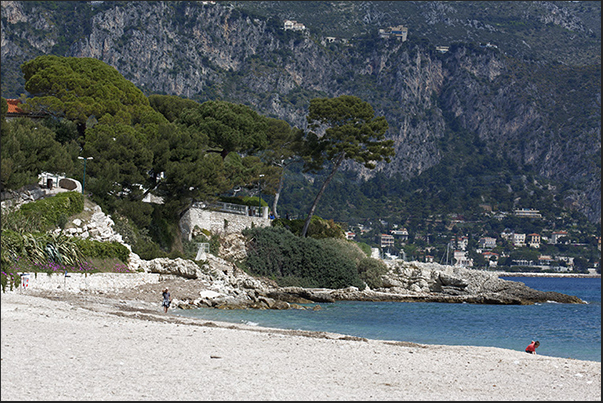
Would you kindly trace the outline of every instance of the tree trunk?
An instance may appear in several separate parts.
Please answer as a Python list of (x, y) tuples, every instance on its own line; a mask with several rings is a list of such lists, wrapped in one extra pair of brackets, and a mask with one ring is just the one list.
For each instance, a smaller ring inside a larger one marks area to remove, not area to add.
[(275, 194), (273, 204), (272, 210), (275, 217), (275, 218), (279, 218), (279, 216), (277, 212), (277, 207), (278, 201), (284, 185), (284, 177), (285, 173), (284, 168), (281, 176), (279, 180), (279, 183), (278, 188)]
[(302, 237), (306, 237), (310, 222), (318, 204), (319, 200), (324, 192), (327, 186), (334, 176), (336, 172), (342, 163), (345, 157), (345, 152), (343, 152), (338, 156), (333, 168), (331, 172), (323, 184), (316, 197), (309, 212), (304, 225), (301, 235)]

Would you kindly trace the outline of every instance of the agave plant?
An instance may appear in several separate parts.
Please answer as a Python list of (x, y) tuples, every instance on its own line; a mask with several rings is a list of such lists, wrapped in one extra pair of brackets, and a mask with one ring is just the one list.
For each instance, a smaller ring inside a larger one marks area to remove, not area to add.
[(7, 266), (16, 261), (21, 251), (22, 245), (19, 240), (15, 233), (11, 233), (8, 231), (2, 231), (2, 235), (0, 239), (0, 261), (3, 268)]
[(52, 250), (52, 254), (48, 257), (55, 261), (55, 262), (70, 266), (77, 266), (82, 262), (83, 256), (80, 250), (74, 240), (61, 232), (59, 233), (52, 233), (48, 235), (47, 245), (47, 249)]
[(36, 263), (41, 264), (46, 263), (48, 259), (45, 249), (46, 244), (43, 240), (44, 235), (28, 233), (22, 235), (23, 243), (23, 248), (25, 255), (32, 263)]

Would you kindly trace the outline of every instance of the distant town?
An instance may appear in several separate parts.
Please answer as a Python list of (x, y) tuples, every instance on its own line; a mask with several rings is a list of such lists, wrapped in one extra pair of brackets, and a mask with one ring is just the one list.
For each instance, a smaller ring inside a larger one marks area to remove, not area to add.
[[(600, 273), (601, 237), (593, 234), (582, 234), (582, 238), (591, 239), (588, 243), (577, 240), (574, 234), (565, 230), (544, 230), (540, 233), (517, 232), (512, 228), (506, 228), (495, 236), (472, 237), (465, 235), (457, 235), (448, 240), (443, 250), (433, 245), (440, 236), (436, 233), (425, 235), (411, 234), (407, 229), (394, 224), (387, 233), (376, 233), (371, 227), (358, 223), (345, 233), (348, 240), (363, 241), (378, 246), (373, 249), (373, 257), (389, 260), (415, 260), (445, 264), (474, 269), (569, 273), (576, 272)], [(526, 218), (541, 218), (540, 211), (533, 209), (517, 209), (511, 215)], [(591, 252), (595, 247), (598, 251), (598, 260), (581, 258), (585, 249)], [(498, 212), (491, 217), (500, 220), (510, 213)], [(449, 226), (463, 223), (462, 219), (449, 221)]]

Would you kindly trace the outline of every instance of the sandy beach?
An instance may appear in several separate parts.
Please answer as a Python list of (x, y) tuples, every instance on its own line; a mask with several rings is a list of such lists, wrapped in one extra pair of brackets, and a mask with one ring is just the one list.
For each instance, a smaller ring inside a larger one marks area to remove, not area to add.
[(330, 333), (281, 330), (198, 320), (163, 312), (158, 305), (140, 300), (125, 300), (92, 295), (54, 292), (42, 294), (28, 291), (3, 293), (1, 298), (1, 400), (441, 400), (601, 400), (601, 363), (549, 357), (491, 347), (444, 346), (360, 339)]

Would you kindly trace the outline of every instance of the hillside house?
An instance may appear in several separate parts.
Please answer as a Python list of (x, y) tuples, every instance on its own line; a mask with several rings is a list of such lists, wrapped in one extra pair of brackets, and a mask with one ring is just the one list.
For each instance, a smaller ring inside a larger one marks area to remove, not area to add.
[(394, 238), (392, 235), (386, 234), (380, 234), (378, 238), (379, 238), (380, 246), (382, 248), (387, 248), (393, 246), (394, 246)]
[(532, 234), (528, 234), (527, 239), (528, 246), (529, 246), (533, 248), (540, 248), (541, 238), (539, 234), (533, 233)]
[(536, 218), (541, 218), (542, 216), (539, 212), (539, 210), (531, 209), (527, 209), (523, 208), (523, 209), (514, 210), (514, 215), (519, 216), (517, 217)]
[(573, 267), (574, 265), (574, 257), (560, 256), (555, 257), (560, 261), (564, 262), (569, 266)]
[(464, 236), (461, 236), (456, 238), (456, 244), (457, 248), (463, 251), (464, 251), (467, 249), (468, 243), (468, 237)]
[(353, 240), (355, 238), (356, 234), (353, 232), (348, 231), (344, 234), (346, 235), (346, 239), (349, 240)]
[(488, 251), (486, 251), (482, 253), (482, 255), (488, 263), (489, 268), (490, 267), (496, 267), (498, 263), (499, 255), (496, 253)]
[(496, 239), (491, 237), (483, 237), (478, 240), (478, 244), (480, 248), (489, 249), (496, 247)]
[(402, 243), (406, 243), (408, 240), (409, 234), (406, 228), (401, 228), (403, 229), (395, 230), (391, 230), (390, 233), (392, 235), (396, 238), (398, 238)]
[(547, 267), (551, 266), (554, 261), (552, 257), (549, 255), (540, 255), (539, 259), (538, 260), (538, 265), (540, 265), (542, 267)]
[(269, 218), (268, 207), (264, 205), (261, 210), (260, 208), (220, 202), (209, 205), (201, 202), (196, 202), (185, 212), (180, 220), (179, 225), (181, 232), (186, 240), (191, 241), (195, 234), (200, 233), (204, 230), (224, 235), (228, 234), (241, 232), (244, 228), (263, 227), (267, 227), (271, 225), (272, 220)]
[(514, 233), (513, 234), (511, 240), (514, 246), (519, 247), (521, 247), (525, 246), (526, 242), (526, 234)]
[(33, 113), (27, 112), (20, 108), (22, 101), (19, 99), (6, 99), (8, 108), (5, 118), (5, 121), (10, 121), (14, 119), (23, 117), (33, 119), (40, 119), (44, 118), (49, 115), (42, 113)]
[[(436, 46), (436, 51), (437, 51), (441, 53), (445, 53), (449, 51), (449, 46)], [(490, 210), (491, 212), (491, 209)]]
[(455, 250), (454, 253), (454, 258), (455, 262), (454, 266), (468, 267), (472, 267), (473, 265), (473, 260), (469, 258), (468, 259), (467, 253), (469, 253), (465, 251)]
[(563, 243), (567, 243), (569, 242), (568, 233), (565, 231), (557, 231), (552, 233), (551, 238), (551, 243), (554, 244)]
[(304, 24), (293, 20), (285, 20), (284, 23), (284, 30), (302, 31), (306, 30), (306, 28)]
[(401, 25), (393, 27), (389, 27), (385, 29), (379, 29), (378, 33), (380, 38), (387, 39), (391, 37), (394, 37), (402, 40), (402, 42), (406, 41), (408, 33), (408, 28)]
[(512, 240), (513, 235), (513, 231), (512, 231), (508, 228), (504, 228), (506, 229), (502, 231), (500, 235), (502, 239), (508, 240)]

